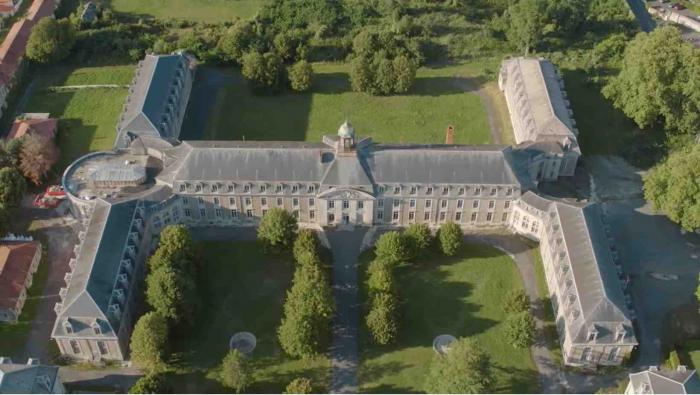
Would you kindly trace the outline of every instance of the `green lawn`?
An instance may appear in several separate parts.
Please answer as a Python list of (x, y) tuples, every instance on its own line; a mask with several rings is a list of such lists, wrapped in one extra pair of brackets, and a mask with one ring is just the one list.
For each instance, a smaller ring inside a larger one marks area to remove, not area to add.
[(284, 355), (277, 341), (276, 331), (281, 319), (284, 296), (290, 284), (293, 270), (292, 257), (272, 257), (262, 254), (256, 243), (212, 242), (202, 242), (200, 246), (203, 255), (199, 288), (203, 293), (202, 299), (204, 304), (198, 311), (196, 319), (196, 330), (184, 330), (174, 343), (179, 369), (175, 378), (178, 392), (210, 393), (223, 391), (213, 379), (217, 366), (228, 350), (229, 339), (235, 332), (250, 331), (257, 337), (257, 345), (252, 357), (254, 369), (254, 384), (246, 391), (255, 392), (280, 393), (292, 379), (299, 377), (312, 377), (322, 393), (326, 391), (330, 370), (330, 360), (324, 356), (309, 360), (293, 360)]
[[(12, 357), (25, 346), (32, 323), (38, 311), (43, 291), (49, 272), (49, 264), (46, 250), (44, 250), (42, 256), (41, 261), (36, 272), (33, 277), (33, 281), (32, 285), (27, 292), (27, 297), (20, 316), (18, 322), (14, 324), (0, 323), (0, 355)], [(42, 242), (44, 249), (48, 247), (46, 243)]]
[(502, 322), (505, 317), (500, 304), (503, 294), (511, 289), (522, 288), (522, 282), (516, 267), (510, 258), (494, 248), (483, 245), (467, 245), (462, 256), (456, 258), (434, 257), (421, 264), (400, 266), (396, 272), (396, 278), (402, 301), (399, 336), (396, 344), (384, 348), (370, 344), (367, 340), (363, 341), (360, 381), (362, 391), (373, 393), (404, 393), (423, 392), (424, 381), (435, 354), (431, 346), (434, 337), (441, 334), (451, 334), (458, 337), (475, 336), (491, 358), (497, 382), (494, 391), (501, 393), (529, 393), (538, 392), (538, 375), (528, 350), (515, 349), (504, 340), (504, 328)]
[(445, 127), (451, 124), (456, 128), (455, 143), (485, 144), (490, 142), (488, 119), (480, 98), (468, 90), (489, 83), (483, 75), (485, 66), (480, 63), (430, 69), (419, 69), (414, 89), (407, 95), (376, 97), (351, 91), (347, 71), (349, 66), (341, 64), (315, 64), (315, 79), (310, 93), (288, 93), (276, 95), (252, 94), (238, 70), (202, 68), (198, 72), (188, 112), (183, 129), (183, 137), (222, 140), (246, 139), (251, 140), (291, 140), (320, 141), (322, 135), (333, 135), (344, 120), (351, 120), (359, 136), (372, 136), (376, 142), (392, 142), (443, 143)]
[(213, 23), (231, 21), (237, 18), (249, 19), (255, 16), (266, 0), (111, 0), (111, 5), (116, 12), (153, 17), (160, 19), (180, 19)]
[(128, 85), (133, 77), (134, 66), (117, 66), (78, 68), (61, 66), (40, 69), (35, 77), (33, 92), (25, 109), (26, 112), (49, 112), (53, 116), (59, 118), (58, 144), (61, 151), (61, 159), (57, 169), (61, 170), (70, 162), (88, 152), (111, 149), (114, 142), (116, 124), (128, 92), (128, 88), (102, 88), (53, 92), (48, 89), (54, 86), (108, 84)]

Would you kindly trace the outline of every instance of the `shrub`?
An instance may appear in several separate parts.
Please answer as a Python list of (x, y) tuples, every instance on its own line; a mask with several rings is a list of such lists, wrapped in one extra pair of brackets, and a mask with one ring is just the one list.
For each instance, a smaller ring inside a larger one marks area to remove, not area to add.
[(290, 213), (283, 209), (279, 208), (273, 208), (268, 211), (261, 221), (257, 233), (257, 237), (267, 251), (272, 251), (279, 252), (289, 250), (295, 241), (297, 229), (297, 220)]
[(313, 69), (310, 63), (304, 60), (301, 60), (296, 63), (290, 68), (289, 73), (289, 77), (291, 88), (296, 91), (301, 92), (309, 90), (311, 86), (313, 74)]
[(377, 344), (384, 345), (391, 343), (395, 340), (398, 331), (395, 296), (388, 293), (376, 293), (372, 299), (371, 308), (366, 318), (366, 324), (372, 338)]
[(368, 275), (367, 283), (367, 287), (370, 294), (377, 293), (395, 293), (395, 286), (391, 267), (387, 264), (380, 260), (375, 260), (370, 263), (367, 271)]
[(505, 319), (506, 336), (510, 344), (517, 348), (526, 348), (530, 346), (534, 343), (534, 339), (535, 323), (533, 318), (530, 313), (526, 311), (510, 315)]
[(163, 358), (167, 349), (168, 335), (169, 330), (167, 320), (156, 312), (150, 312), (145, 314), (139, 319), (134, 327), (130, 342), (131, 358), (136, 365), (147, 370), (152, 371), (159, 369), (164, 363)]
[(129, 390), (129, 394), (160, 394), (173, 393), (173, 389), (163, 373), (150, 373), (139, 378), (133, 386)]
[(34, 26), (27, 43), (26, 54), (28, 58), (39, 63), (48, 63), (58, 61), (64, 59), (70, 52), (76, 41), (76, 33), (75, 28), (68, 19), (43, 18)]
[(432, 234), (427, 224), (411, 224), (403, 234), (408, 248), (413, 259), (423, 256), (427, 253), (433, 241)]
[(281, 87), (283, 78), (283, 70), (281, 58), (273, 52), (267, 52), (263, 54), (256, 51), (251, 51), (243, 56), (242, 61), (242, 73), (245, 78), (253, 83), (253, 86), (257, 88), (266, 88), (277, 89)]
[(298, 232), (296, 240), (294, 241), (293, 250), (293, 254), (296, 262), (301, 265), (309, 264), (318, 265), (321, 261), (321, 247), (317, 237), (314, 231), (306, 229), (303, 229)]
[(447, 222), (441, 226), (438, 233), (438, 237), (442, 253), (447, 256), (454, 256), (459, 252), (463, 245), (463, 233), (460, 227), (456, 224), (452, 222)]
[(226, 387), (233, 390), (238, 393), (243, 393), (251, 381), (251, 377), (250, 372), (246, 358), (237, 350), (232, 350), (226, 355), (222, 361), (219, 377), (222, 384)]
[(313, 394), (313, 386), (311, 380), (307, 378), (297, 378), (290, 382), (285, 389), (284, 394)]
[(470, 338), (462, 338), (450, 345), (450, 351), (444, 356), (436, 355), (430, 367), (425, 389), (427, 393), (486, 393), (493, 392), (493, 384), (494, 380), (489, 356), (483, 350), (476, 341)]
[(502, 305), (504, 312), (509, 313), (516, 313), (525, 312), (529, 311), (530, 307), (530, 301), (529, 297), (524, 290), (520, 289), (516, 290), (511, 290), (508, 292), (503, 300)]
[(393, 266), (405, 261), (409, 255), (407, 244), (403, 236), (399, 232), (391, 231), (381, 235), (375, 244), (375, 254), (377, 258)]

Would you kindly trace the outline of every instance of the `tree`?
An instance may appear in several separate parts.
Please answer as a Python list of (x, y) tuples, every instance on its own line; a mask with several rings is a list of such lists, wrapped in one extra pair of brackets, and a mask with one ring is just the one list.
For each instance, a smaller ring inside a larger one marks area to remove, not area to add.
[(263, 217), (257, 231), (257, 238), (266, 250), (279, 252), (289, 250), (292, 246), (296, 237), (297, 227), (297, 220), (288, 212), (281, 208), (271, 208)]
[(372, 302), (370, 310), (366, 318), (366, 324), (372, 338), (377, 344), (384, 345), (392, 343), (395, 339), (398, 331), (396, 307), (396, 300), (394, 295), (389, 293), (380, 292), (375, 294), (372, 298)]
[(289, 78), (292, 89), (296, 91), (301, 92), (309, 90), (311, 86), (313, 74), (313, 69), (310, 63), (305, 60), (301, 60), (296, 63), (290, 68), (289, 73)]
[(589, 0), (549, 0), (547, 6), (547, 14), (556, 26), (554, 30), (558, 33), (564, 35), (569, 36), (573, 35), (586, 20), (587, 15), (589, 8)]
[(168, 324), (166, 319), (156, 312), (150, 312), (143, 315), (137, 322), (132, 333), (130, 345), (131, 355), (132, 361), (138, 366), (150, 371), (154, 371), (162, 367), (164, 363), (163, 358), (167, 349), (168, 343)]
[(275, 89), (281, 86), (283, 66), (281, 58), (276, 54), (272, 52), (267, 52), (263, 54), (253, 51), (244, 55), (242, 59), (242, 73), (245, 78), (254, 83), (255, 87), (266, 88), (271, 88)]
[(508, 292), (503, 300), (502, 305), (504, 312), (509, 313), (515, 313), (526, 312), (530, 310), (530, 300), (528, 295), (521, 289), (516, 290), (511, 290)]
[(237, 393), (243, 393), (251, 381), (250, 369), (247, 361), (244, 355), (237, 350), (232, 350), (223, 358), (219, 376), (222, 384), (226, 387), (233, 390)]
[(506, 336), (511, 345), (517, 348), (526, 348), (532, 345), (534, 341), (535, 322), (529, 311), (526, 311), (509, 315), (505, 321), (505, 330)]
[(375, 55), (374, 61), (376, 65), (375, 83), (376, 87), (375, 89), (377, 93), (385, 95), (391, 94), (394, 90), (396, 83), (396, 79), (392, 61), (382, 56), (381, 51)]
[(0, 208), (10, 208), (19, 206), (22, 197), (26, 189), (26, 182), (24, 178), (17, 169), (8, 167), (0, 169)]
[(405, 261), (409, 256), (408, 246), (403, 236), (398, 231), (391, 231), (381, 235), (375, 244), (375, 254), (377, 258), (392, 266), (393, 266)]
[(546, 4), (544, 0), (519, 0), (511, 5), (506, 12), (506, 18), (508, 26), (506, 31), (506, 35), (509, 41), (526, 55), (530, 53), (542, 39), (544, 27), (546, 23)]
[(301, 265), (309, 264), (318, 265), (321, 261), (321, 247), (317, 237), (314, 231), (307, 229), (301, 229), (298, 233), (293, 246), (293, 254), (296, 262)]
[(227, 61), (241, 63), (244, 54), (250, 47), (254, 41), (255, 33), (250, 22), (239, 20), (222, 35), (217, 45), (223, 59)]
[(415, 63), (410, 60), (407, 56), (401, 55), (393, 59), (393, 65), (395, 80), (394, 92), (399, 93), (403, 93), (408, 92), (413, 85), (415, 79), (416, 71)]
[(671, 26), (664, 26), (647, 33), (639, 33), (626, 47), (623, 58), (620, 73), (609, 82), (603, 89), (604, 96), (612, 100), (614, 106), (622, 110), (626, 115), (634, 120), (640, 128), (648, 128), (660, 123), (668, 130), (694, 136), (700, 128), (700, 53), (682, 38), (679, 30)]
[(425, 389), (427, 393), (486, 393), (493, 392), (493, 384), (494, 380), (489, 356), (485, 353), (476, 340), (469, 338), (461, 338), (451, 344), (449, 350), (446, 355), (436, 355), (433, 359), (427, 379)]
[(39, 185), (44, 177), (55, 163), (57, 162), (59, 155), (58, 149), (54, 143), (49, 139), (33, 133), (31, 133), (23, 138), (20, 155), (20, 168), (24, 176), (36, 185)]
[(183, 225), (167, 225), (161, 232), (158, 247), (154, 254), (150, 257), (148, 265), (150, 270), (154, 271), (164, 266), (179, 270), (193, 277), (196, 273), (195, 260), (195, 247), (189, 229)]
[(183, 321), (188, 321), (192, 318), (198, 298), (197, 297), (196, 284), (192, 277), (184, 275), (180, 270), (167, 266), (163, 266), (150, 273), (146, 279), (146, 300), (154, 309), (157, 312), (174, 323), (179, 323)]
[(285, 389), (284, 394), (311, 394), (314, 392), (313, 387), (311, 380), (307, 378), (296, 378), (289, 383)]
[(173, 389), (164, 374), (160, 373), (148, 373), (137, 380), (135, 384), (129, 389), (129, 394), (160, 394), (173, 393)]
[(2, 149), (0, 149), (0, 168), (5, 167), (14, 167), (19, 165), (20, 161), (20, 156), (24, 138), (18, 138), (16, 139), (5, 140), (1, 145)]
[(396, 293), (393, 275), (391, 267), (383, 261), (375, 259), (370, 264), (367, 271), (368, 275), (367, 283), (367, 287), (370, 293)]
[(463, 233), (460, 227), (456, 224), (452, 222), (447, 222), (442, 225), (439, 230), (438, 235), (441, 250), (445, 256), (454, 256), (459, 252), (463, 244)]
[(430, 229), (426, 224), (411, 224), (402, 235), (406, 241), (410, 254), (413, 259), (423, 256), (427, 253), (431, 246), (433, 239)]
[(665, 160), (650, 170), (644, 178), (644, 194), (646, 199), (651, 202), (654, 209), (662, 211), (672, 220), (688, 231), (692, 231), (700, 227), (700, 145), (695, 144), (693, 147), (680, 150), (673, 153)]
[(364, 56), (358, 56), (351, 61), (350, 78), (352, 90), (358, 92), (368, 92), (372, 87), (374, 79), (374, 73), (370, 67), (368, 58)]
[(68, 19), (43, 18), (34, 26), (27, 43), (26, 54), (28, 58), (39, 63), (48, 63), (58, 61), (64, 59), (70, 52), (76, 40), (76, 33), (75, 28)]

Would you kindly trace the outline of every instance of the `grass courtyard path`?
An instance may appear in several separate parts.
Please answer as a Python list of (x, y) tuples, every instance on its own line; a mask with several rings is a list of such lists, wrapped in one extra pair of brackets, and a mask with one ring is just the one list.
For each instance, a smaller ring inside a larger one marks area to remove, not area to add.
[(357, 393), (358, 387), (357, 375), (358, 363), (359, 308), (357, 263), (363, 238), (366, 232), (367, 228), (357, 228), (349, 231), (331, 230), (326, 232), (333, 254), (333, 291), (337, 309), (333, 325), (333, 339), (331, 351), (332, 379), (330, 393)]

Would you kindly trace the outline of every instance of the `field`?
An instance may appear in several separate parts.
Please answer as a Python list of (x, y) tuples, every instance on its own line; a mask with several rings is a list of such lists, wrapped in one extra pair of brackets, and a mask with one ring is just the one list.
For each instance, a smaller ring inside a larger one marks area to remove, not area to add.
[(111, 149), (114, 142), (116, 124), (128, 92), (128, 88), (102, 88), (76, 89), (58, 92), (52, 91), (48, 88), (58, 86), (108, 84), (128, 85), (133, 77), (133, 66), (115, 66), (79, 68), (65, 66), (63, 67), (53, 67), (39, 70), (30, 88), (31, 94), (24, 112), (49, 112), (54, 117), (59, 117), (58, 145), (61, 151), (61, 159), (57, 169), (61, 169), (75, 159), (90, 151)]
[(254, 17), (266, 0), (111, 0), (111, 5), (116, 12), (142, 16), (153, 17), (157, 19), (178, 19), (214, 23), (231, 21), (237, 18), (248, 19)]
[(503, 313), (500, 303), (503, 294), (509, 290), (523, 287), (518, 272), (511, 259), (497, 250), (483, 245), (468, 245), (462, 255), (456, 258), (434, 257), (422, 264), (401, 266), (397, 270), (397, 284), (402, 300), (399, 336), (396, 344), (385, 347), (372, 345), (365, 338), (359, 378), (362, 392), (369, 393), (423, 392), (425, 378), (435, 354), (431, 346), (434, 337), (441, 334), (451, 334), (457, 337), (475, 336), (490, 357), (497, 382), (494, 391), (498, 392), (519, 393), (538, 392), (537, 375), (529, 350), (515, 349), (504, 341)]
[[(281, 140), (320, 141), (322, 135), (334, 134), (341, 123), (346, 119), (353, 123), (358, 134), (371, 137), (380, 142), (443, 143), (445, 129), (449, 124), (456, 127), (455, 143), (485, 144), (491, 142), (487, 115), (480, 97), (472, 90), (496, 84), (483, 77), (485, 64), (478, 63), (431, 69), (425, 68), (419, 70), (414, 88), (408, 94), (393, 96), (373, 96), (351, 91), (346, 64), (315, 64), (315, 78), (310, 93), (287, 93), (276, 95), (253, 94), (238, 71), (212, 68), (203, 68), (198, 71), (182, 133), (182, 138), (217, 140)], [(508, 121), (500, 116), (502, 122)]]
[(293, 267), (292, 258), (266, 256), (261, 253), (256, 243), (204, 242), (200, 246), (203, 253), (199, 288), (202, 292), (202, 305), (195, 320), (197, 330), (186, 330), (174, 341), (179, 374), (175, 376), (177, 392), (209, 393), (226, 391), (215, 382), (216, 367), (227, 352), (229, 339), (237, 331), (250, 331), (257, 337), (257, 346), (252, 356), (254, 383), (247, 391), (261, 393), (281, 393), (290, 381), (298, 377), (311, 377), (324, 393), (329, 379), (330, 361), (324, 356), (309, 360), (295, 360), (285, 357), (277, 342), (276, 331), (281, 319), (284, 296), (291, 282)]

